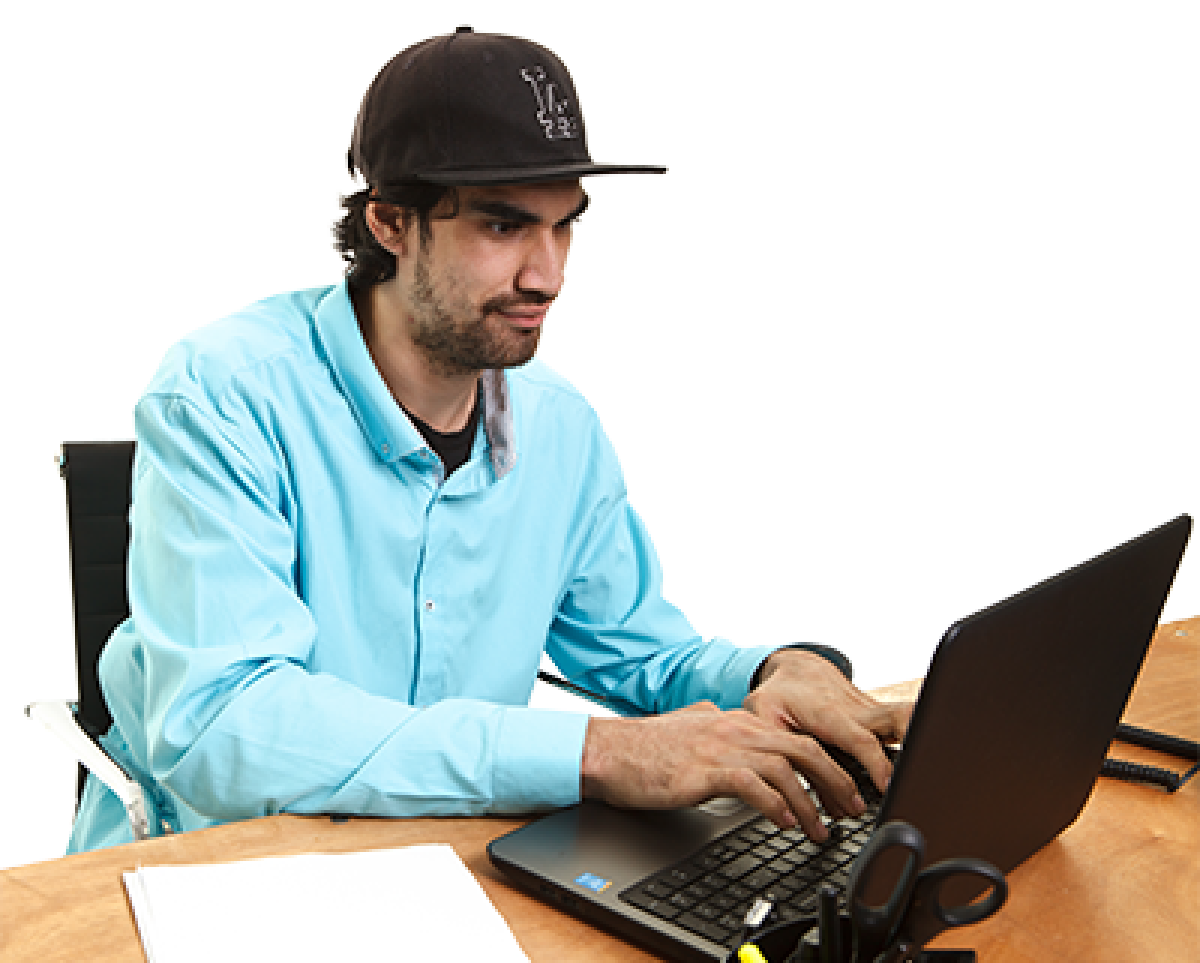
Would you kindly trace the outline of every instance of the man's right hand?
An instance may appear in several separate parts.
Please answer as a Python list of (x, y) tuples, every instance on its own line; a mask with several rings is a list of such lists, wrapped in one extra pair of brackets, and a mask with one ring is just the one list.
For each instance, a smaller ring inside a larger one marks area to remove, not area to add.
[(818, 842), (829, 835), (814, 803), (797, 776), (798, 771), (817, 789), (831, 818), (862, 814), (864, 805), (852, 779), (829, 758), (813, 738), (773, 727), (752, 713), (742, 710), (723, 711), (708, 702), (661, 715), (635, 719), (591, 718), (584, 743), (581, 772), (582, 794), (624, 808), (665, 809), (699, 804), (714, 797), (733, 796), (754, 807), (784, 829), (797, 825)]

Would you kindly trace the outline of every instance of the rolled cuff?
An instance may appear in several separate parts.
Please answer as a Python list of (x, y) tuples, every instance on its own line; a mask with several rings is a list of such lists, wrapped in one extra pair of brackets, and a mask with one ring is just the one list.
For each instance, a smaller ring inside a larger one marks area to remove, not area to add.
[(493, 777), (493, 798), (495, 810), (516, 812), (570, 806), (579, 802), (582, 755), (589, 714), (525, 708), (505, 709), (498, 736)]

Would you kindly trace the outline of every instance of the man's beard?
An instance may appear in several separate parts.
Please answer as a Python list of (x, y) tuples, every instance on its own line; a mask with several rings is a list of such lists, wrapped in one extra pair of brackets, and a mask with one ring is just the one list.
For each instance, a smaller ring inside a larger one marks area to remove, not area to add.
[(517, 306), (544, 305), (552, 299), (538, 293), (489, 299), (476, 310), (463, 298), (454, 298), (454, 285), (450, 285), (451, 296), (447, 299), (434, 290), (426, 258), (420, 255), (415, 263), (411, 297), (413, 327), (411, 333), (414, 344), (421, 349), (427, 360), (440, 374), (453, 375), (523, 365), (535, 355), (540, 337), (540, 326), (527, 332), (489, 325), (489, 316)]

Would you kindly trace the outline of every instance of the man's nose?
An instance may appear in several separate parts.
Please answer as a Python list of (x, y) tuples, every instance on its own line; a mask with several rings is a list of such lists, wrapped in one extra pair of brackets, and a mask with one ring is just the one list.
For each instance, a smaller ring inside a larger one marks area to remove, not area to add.
[(562, 286), (565, 274), (565, 264), (570, 238), (564, 238), (559, 231), (550, 228), (536, 232), (528, 248), (515, 284), (519, 290), (539, 293), (548, 299), (556, 297)]

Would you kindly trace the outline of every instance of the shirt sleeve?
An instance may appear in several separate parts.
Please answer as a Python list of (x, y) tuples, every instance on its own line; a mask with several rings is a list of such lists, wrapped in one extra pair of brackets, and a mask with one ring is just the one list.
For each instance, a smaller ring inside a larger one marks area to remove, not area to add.
[(136, 410), (138, 444), (129, 579), (132, 617), (113, 635), (100, 665), (106, 700), (140, 773), (206, 819), (224, 821), (279, 812), (345, 812), (391, 816), (519, 811), (572, 804), (579, 799), (579, 765), (587, 716), (452, 698), (422, 709), (371, 693), (342, 679), (307, 668), (319, 630), (295, 580), (297, 511), (277, 470), (268, 432), (232, 431), (223, 418), (182, 397), (150, 395)]

